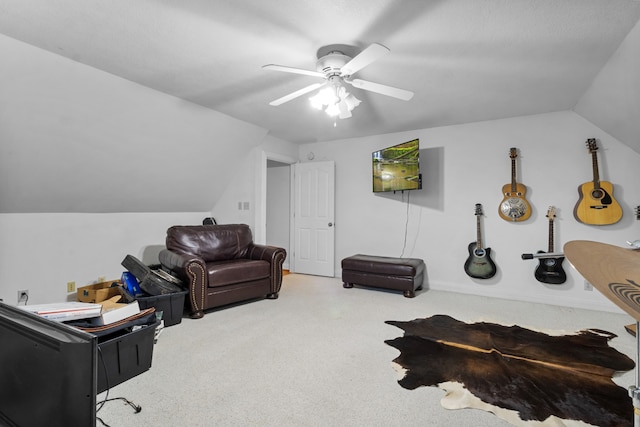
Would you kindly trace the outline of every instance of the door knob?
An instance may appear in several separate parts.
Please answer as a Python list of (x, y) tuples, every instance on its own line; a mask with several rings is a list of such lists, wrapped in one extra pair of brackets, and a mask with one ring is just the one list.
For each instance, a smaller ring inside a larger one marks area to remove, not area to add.
[(330, 227), (334, 226), (333, 225), (333, 223), (329, 222), (328, 225)]

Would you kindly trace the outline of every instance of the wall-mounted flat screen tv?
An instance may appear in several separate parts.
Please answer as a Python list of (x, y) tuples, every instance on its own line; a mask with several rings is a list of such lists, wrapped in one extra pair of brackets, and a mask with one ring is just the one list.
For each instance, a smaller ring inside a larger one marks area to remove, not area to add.
[(376, 151), (372, 153), (372, 160), (373, 192), (382, 192), (412, 190), (421, 189), (422, 187), (419, 158), (419, 139), (415, 139), (410, 141), (399, 144)]

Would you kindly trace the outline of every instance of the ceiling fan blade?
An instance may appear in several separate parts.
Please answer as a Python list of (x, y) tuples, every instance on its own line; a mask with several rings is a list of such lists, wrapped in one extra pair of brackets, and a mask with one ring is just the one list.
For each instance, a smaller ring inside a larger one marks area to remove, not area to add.
[(342, 76), (348, 76), (354, 74), (358, 71), (380, 58), (387, 54), (390, 50), (386, 47), (377, 43), (373, 43), (348, 62), (341, 69)]
[(307, 93), (326, 85), (326, 81), (325, 83), (316, 83), (306, 87), (284, 96), (269, 103), (269, 105), (278, 106), (289, 101), (294, 99)]
[(406, 101), (410, 100), (413, 97), (414, 93), (410, 91), (389, 86), (359, 79), (352, 80), (344, 80), (348, 83), (354, 86), (354, 87), (373, 92), (389, 96)]
[(317, 77), (325, 78), (325, 74), (315, 71), (308, 70), (290, 67), (272, 64), (268, 64), (261, 67), (264, 69), (267, 69), (277, 71), (299, 74), (307, 75)]

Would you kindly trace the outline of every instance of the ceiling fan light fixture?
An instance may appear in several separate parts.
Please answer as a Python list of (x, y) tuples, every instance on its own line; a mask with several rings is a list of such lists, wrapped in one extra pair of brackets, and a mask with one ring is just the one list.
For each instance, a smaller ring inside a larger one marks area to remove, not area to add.
[(341, 85), (340, 81), (331, 81), (332, 84), (319, 91), (315, 96), (309, 98), (312, 106), (319, 110), (324, 110), (326, 114), (333, 118), (337, 116), (342, 119), (351, 117), (351, 111), (362, 102), (347, 91), (345, 87)]
[(351, 111), (361, 103), (362, 102), (353, 95), (354, 94), (348, 93), (347, 93), (345, 99), (344, 97), (344, 102), (345, 102), (349, 111)]
[(317, 94), (309, 98), (311, 105), (315, 108), (319, 110), (323, 110), (325, 106), (333, 105), (339, 102), (339, 98), (336, 93), (336, 90), (334, 86), (327, 86), (319, 91)]

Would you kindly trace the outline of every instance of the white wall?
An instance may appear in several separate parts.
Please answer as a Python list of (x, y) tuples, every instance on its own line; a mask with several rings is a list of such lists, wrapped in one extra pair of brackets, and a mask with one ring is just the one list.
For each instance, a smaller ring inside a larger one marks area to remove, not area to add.
[(178, 224), (200, 224), (207, 212), (185, 213), (132, 213), (110, 214), (0, 214), (0, 233), (2, 240), (0, 247), (0, 298), (11, 305), (17, 303), (17, 290), (29, 289), (29, 304), (75, 300), (76, 294), (67, 294), (67, 282), (75, 281), (77, 287), (97, 282), (101, 276), (109, 280), (118, 279), (126, 269), (120, 265), (126, 255), (131, 254), (147, 264), (158, 263), (157, 254), (164, 246), (167, 227)]
[[(640, 190), (637, 173), (640, 155), (573, 112), (572, 111), (405, 132), (401, 133), (305, 145), (300, 148), (299, 158), (306, 159), (309, 152), (314, 152), (316, 161), (331, 160), (336, 161), (336, 271), (339, 276), (341, 259), (357, 253), (421, 258), (426, 261), (429, 288), (578, 307), (620, 311), (597, 291), (585, 291), (582, 277), (565, 262), (564, 267), (570, 278), (561, 286), (545, 285), (535, 280), (533, 274), (538, 261), (521, 261), (521, 254), (548, 249), (548, 230), (547, 209), (551, 204), (557, 208), (555, 248), (561, 251), (565, 242), (578, 239), (593, 240), (624, 246), (626, 240), (640, 238), (640, 221), (634, 220), (633, 207), (640, 204)], [(414, 139), (420, 138), (423, 190), (400, 194), (373, 194), (371, 188), (371, 153), (381, 148)], [(600, 179), (615, 183), (614, 196), (624, 209), (624, 217), (618, 224), (598, 227), (579, 223), (573, 217), (573, 208), (578, 199), (577, 186), (592, 179), (591, 157), (584, 142), (589, 138), (597, 138), (599, 147)], [(507, 223), (496, 213), (502, 199), (501, 188), (511, 180), (509, 147), (518, 147), (518, 181), (528, 186), (527, 198), (533, 206), (533, 215), (527, 222)], [(467, 245), (476, 239), (475, 203), (482, 203), (485, 211), (483, 222), (485, 245), (491, 247), (499, 271), (493, 279), (473, 280), (464, 273), (463, 265), (468, 255)], [(408, 224), (405, 246), (405, 224)]]
[[(234, 172), (225, 182), (226, 187), (222, 195), (215, 202), (212, 213), (219, 223), (246, 223), (252, 228), (254, 241), (263, 245), (266, 241), (266, 222), (267, 162), (269, 158), (279, 161), (295, 162), (297, 159), (298, 145), (267, 135), (262, 144), (251, 151), (248, 155), (233, 160), (234, 166)], [(249, 209), (244, 209), (244, 202), (248, 202)]]

